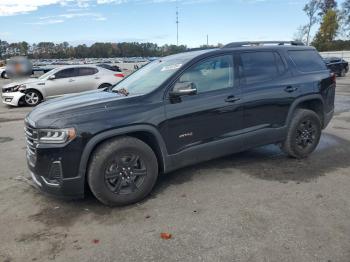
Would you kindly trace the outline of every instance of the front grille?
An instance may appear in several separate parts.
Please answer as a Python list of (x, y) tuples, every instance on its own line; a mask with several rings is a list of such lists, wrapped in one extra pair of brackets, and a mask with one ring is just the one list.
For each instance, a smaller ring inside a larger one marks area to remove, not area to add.
[(27, 157), (30, 163), (30, 164), (35, 165), (36, 161), (36, 148), (38, 140), (37, 141), (38, 137), (37, 131), (33, 128), (32, 128), (27, 125), (24, 129), (26, 138), (27, 148)]

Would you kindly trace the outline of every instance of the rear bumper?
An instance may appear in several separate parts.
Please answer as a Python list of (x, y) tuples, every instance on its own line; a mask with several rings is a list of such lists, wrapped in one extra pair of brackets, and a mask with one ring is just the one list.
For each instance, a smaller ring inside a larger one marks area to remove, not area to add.
[(9, 92), (7, 93), (2, 93), (2, 102), (5, 104), (13, 106), (18, 106), (20, 100), (25, 94), (21, 92)]

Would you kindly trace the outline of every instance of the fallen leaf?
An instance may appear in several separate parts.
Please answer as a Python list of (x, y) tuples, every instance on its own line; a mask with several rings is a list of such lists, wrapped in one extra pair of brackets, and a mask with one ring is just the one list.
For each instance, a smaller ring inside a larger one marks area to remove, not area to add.
[(171, 239), (172, 238), (172, 234), (168, 233), (164, 233), (164, 232), (160, 234), (161, 238), (165, 240)]
[(93, 239), (93, 241), (92, 241), (94, 244), (98, 244), (99, 243), (99, 239)]

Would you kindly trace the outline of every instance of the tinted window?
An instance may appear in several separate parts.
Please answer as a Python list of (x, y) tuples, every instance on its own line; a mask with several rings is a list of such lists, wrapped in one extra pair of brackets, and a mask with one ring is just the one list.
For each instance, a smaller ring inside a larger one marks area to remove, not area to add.
[(82, 67), (78, 69), (79, 71), (78, 76), (86, 76), (95, 74), (99, 71), (96, 68)]
[(59, 72), (55, 73), (55, 77), (56, 79), (65, 78), (74, 77), (76, 76), (76, 72), (75, 68), (67, 68), (69, 69), (65, 69), (58, 71)]
[(251, 52), (247, 53), (241, 53), (241, 66), (240, 70), (245, 78), (246, 84), (250, 84), (267, 81), (272, 79), (283, 73), (285, 70), (285, 66), (279, 54), (272, 52)]
[(194, 66), (189, 69), (180, 77), (179, 82), (193, 82), (197, 88), (197, 92), (200, 93), (216, 90), (232, 87), (234, 82), (233, 71), (233, 57), (230, 55), (226, 55), (208, 59)]
[(326, 70), (326, 67), (324, 62), (316, 51), (312, 50), (300, 50), (296, 51), (290, 51), (288, 52), (291, 58), (299, 70), (303, 72), (312, 72)]

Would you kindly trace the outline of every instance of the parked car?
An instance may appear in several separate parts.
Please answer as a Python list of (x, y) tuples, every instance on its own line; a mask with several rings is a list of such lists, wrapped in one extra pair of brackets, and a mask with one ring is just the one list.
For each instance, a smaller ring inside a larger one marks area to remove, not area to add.
[(119, 66), (115, 65), (111, 65), (102, 63), (103, 64), (95, 64), (99, 67), (100, 67), (113, 71), (118, 72), (122, 72), (122, 71)]
[(37, 78), (30, 78), (6, 85), (2, 89), (2, 99), (3, 103), (13, 106), (17, 106), (21, 104), (25, 104), (31, 106), (36, 106), (43, 100), (67, 94), (75, 93), (92, 90), (107, 88), (119, 82), (124, 76), (123, 74), (119, 73), (117, 74), (109, 70), (91, 65), (87, 66), (81, 65), (83, 66), (65, 66), (54, 69)]
[(320, 140), (321, 132), (329, 123), (333, 115), (336, 84), (334, 74), (330, 73), (315, 48), (292, 42), (288, 44), (279, 41), (277, 45), (257, 43), (233, 43), (217, 49), (189, 52), (165, 57), (150, 63), (123, 80), (112, 88), (69, 96), (50, 101), (36, 107), (25, 119), (27, 143), (27, 159), (32, 178), (40, 189), (51, 194), (74, 198), (83, 197), (86, 184), (101, 202), (108, 205), (126, 205), (142, 200), (149, 194), (156, 182), (159, 173), (166, 173), (185, 166), (268, 144), (279, 144), (286, 154), (295, 158), (304, 158), (314, 151)]
[(6, 67), (4, 66), (2, 67), (0, 67), (0, 77), (4, 79), (8, 78), (7, 77), (6, 71)]
[(337, 76), (344, 77), (349, 70), (349, 66), (348, 62), (341, 58), (335, 57), (332, 57), (328, 58), (324, 58), (324, 60), (327, 66), (331, 71), (332, 72), (336, 74)]

